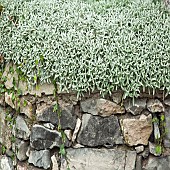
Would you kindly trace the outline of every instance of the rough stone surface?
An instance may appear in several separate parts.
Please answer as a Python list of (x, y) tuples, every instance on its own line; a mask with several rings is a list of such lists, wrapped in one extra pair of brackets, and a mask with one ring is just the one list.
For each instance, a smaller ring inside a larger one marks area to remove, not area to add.
[(82, 121), (78, 118), (77, 119), (76, 126), (74, 130), (72, 138), (72, 142), (75, 142), (76, 138), (81, 126)]
[(17, 116), (16, 121), (16, 127), (15, 125), (16, 128), (14, 132), (16, 136), (16, 137), (26, 140), (28, 140), (30, 136), (30, 131), (23, 117), (19, 116)]
[(53, 130), (55, 127), (53, 124), (49, 123), (44, 123), (43, 126), (49, 129)]
[(157, 153), (156, 150), (156, 144), (149, 142), (149, 149), (150, 153), (154, 155), (155, 156), (160, 156), (161, 154), (162, 153)]
[(161, 104), (160, 100), (156, 99), (149, 99), (149, 101), (147, 103), (147, 108), (150, 112), (154, 113), (159, 112), (164, 112), (164, 107), (162, 103)]
[(5, 105), (5, 98), (4, 94), (0, 94), (0, 105), (3, 106)]
[[(69, 161), (70, 159), (69, 166), (70, 164), (70, 169), (79, 170), (124, 170), (125, 164), (125, 151), (114, 150), (100, 149), (80, 148), (82, 149), (67, 149), (67, 154)], [(62, 165), (61, 170), (66, 170), (66, 164)]]
[(148, 144), (148, 140), (152, 132), (152, 116), (150, 115), (148, 116), (142, 115), (141, 114), (140, 119), (125, 119), (121, 121), (122, 128), (125, 141), (129, 146), (134, 146), (139, 144), (146, 145)]
[(122, 100), (123, 95), (123, 91), (114, 91), (111, 96), (114, 103), (115, 102), (116, 104), (120, 104)]
[(8, 94), (9, 93), (5, 92), (5, 103), (12, 107), (14, 110), (16, 107), (16, 102), (13, 103), (12, 100), (12, 93)]
[[(154, 131), (154, 135), (155, 141), (160, 139), (161, 136), (159, 128), (159, 125), (157, 121), (154, 121), (153, 123)], [(160, 120), (156, 117), (158, 116), (154, 116), (153, 120)]]
[(28, 162), (33, 164), (33, 165), (41, 168), (42, 166), (45, 170), (46, 169), (50, 168), (51, 162), (50, 152), (47, 150), (42, 150), (40, 151), (30, 151), (30, 155), (28, 161)]
[(123, 139), (121, 133), (120, 128), (117, 117), (113, 115), (112, 116), (103, 118), (98, 116), (93, 116), (89, 114), (84, 114), (82, 118), (82, 124), (77, 140), (80, 144), (88, 146), (98, 146), (106, 144), (109, 144), (113, 146), (115, 144), (121, 144), (123, 143)]
[(167, 107), (165, 111), (165, 128), (167, 132), (166, 133), (164, 140), (164, 146), (170, 148), (170, 107)]
[(135, 147), (136, 153), (140, 153), (144, 151), (144, 146), (142, 145), (143, 146), (139, 146)]
[(138, 155), (136, 159), (136, 170), (142, 170), (142, 156), (140, 155)]
[(7, 124), (5, 120), (6, 116), (5, 111), (0, 105), (0, 143), (4, 145), (7, 149), (10, 149), (12, 145), (11, 138), (12, 134), (11, 130)]
[[(54, 105), (50, 106), (43, 105), (39, 107), (38, 107), (36, 111), (37, 119), (39, 121), (45, 122), (49, 122), (55, 125), (58, 125), (58, 115), (57, 111), (55, 112), (53, 111), (54, 107)], [(76, 124), (76, 115), (74, 115), (74, 109), (73, 105), (69, 105), (65, 106), (61, 106), (61, 111), (62, 111), (60, 119), (60, 122), (63, 129), (68, 129), (66, 128), (74, 129), (74, 128)]]
[(135, 169), (136, 157), (137, 155), (135, 151), (127, 151), (126, 156), (125, 166), (125, 170), (137, 170)]
[(27, 151), (29, 146), (29, 142), (22, 141), (18, 144), (17, 148), (17, 152), (16, 155), (18, 159), (18, 160), (23, 161), (27, 159), (28, 158), (26, 154)]
[(144, 98), (146, 99), (135, 99), (134, 104), (132, 100), (133, 99), (130, 99), (126, 100), (124, 104), (126, 111), (132, 113), (134, 115), (138, 115), (142, 113), (142, 112), (146, 107), (146, 100), (148, 99)]
[(14, 170), (13, 164), (11, 158), (10, 158), (6, 156), (0, 156), (0, 170)]
[(17, 170), (44, 170), (44, 168), (38, 168), (34, 166), (27, 164), (29, 163), (23, 162), (18, 162), (17, 166)]
[[(51, 130), (44, 127), (40, 125), (35, 124), (32, 128), (30, 140), (30, 143), (31, 147), (37, 149), (35, 150), (51, 149), (56, 146), (58, 147), (62, 144), (61, 135), (57, 130)], [(69, 144), (67, 138), (66, 140), (66, 144), (64, 145), (68, 146)]]
[(72, 130), (64, 130), (65, 135), (67, 136), (68, 140), (71, 140), (72, 138)]
[(170, 98), (168, 98), (164, 100), (164, 103), (168, 106), (170, 106)]
[(23, 113), (31, 119), (33, 115), (33, 107), (32, 103), (25, 99), (26, 98), (21, 98), (20, 101), (20, 113)]
[(99, 115), (104, 117), (109, 116), (113, 114), (116, 114), (121, 113), (119, 114), (125, 113), (125, 111), (124, 107), (121, 106), (115, 103), (108, 100), (102, 99), (88, 99), (86, 100), (81, 102), (81, 108), (83, 112), (89, 113), (93, 115)]
[(59, 170), (59, 167), (56, 156), (54, 154), (51, 158), (52, 164), (52, 170)]
[(170, 156), (164, 157), (154, 157), (150, 156), (149, 159), (148, 163), (144, 166), (143, 165), (143, 170), (169, 170), (170, 168)]

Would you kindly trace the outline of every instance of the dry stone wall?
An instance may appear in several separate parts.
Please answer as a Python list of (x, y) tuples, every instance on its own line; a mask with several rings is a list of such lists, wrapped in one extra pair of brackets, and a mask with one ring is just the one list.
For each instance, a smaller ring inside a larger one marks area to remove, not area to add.
[[(152, 170), (157, 169), (166, 170), (170, 169), (170, 96), (164, 96), (164, 92), (160, 91), (156, 92), (154, 96), (147, 93), (142, 93), (139, 97), (134, 99), (129, 98), (122, 100), (123, 92), (119, 90), (112, 93), (112, 95), (103, 97), (97, 92), (92, 94), (87, 94), (77, 99), (76, 94), (72, 93), (58, 94), (58, 101), (61, 112), (60, 118), (55, 108), (56, 101), (54, 96), (45, 91), (53, 91), (45, 86), (45, 88), (41, 87), (42, 91), (39, 90), (38, 95), (34, 95), (28, 92), (23, 95), (19, 96), (20, 106), (12, 100), (12, 94), (4, 93), (0, 99), (0, 143), (1, 147), (0, 154), (0, 170), (41, 170), (45, 169), (54, 170), (67, 170), (69, 165), (70, 170)], [(66, 158), (60, 154), (60, 150), (63, 143), (62, 134), (58, 129), (59, 124), (67, 137), (64, 142), (64, 147), (66, 150)]]

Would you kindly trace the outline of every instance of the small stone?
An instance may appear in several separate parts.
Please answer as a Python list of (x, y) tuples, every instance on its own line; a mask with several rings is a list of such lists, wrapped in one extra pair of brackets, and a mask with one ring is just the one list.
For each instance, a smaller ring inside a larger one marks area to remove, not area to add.
[(111, 96), (114, 103), (115, 102), (116, 104), (120, 104), (122, 100), (123, 95), (123, 91), (117, 91), (113, 92)]
[(154, 113), (158, 112), (161, 113), (159, 112), (164, 112), (165, 109), (164, 108), (163, 104), (157, 99), (149, 99), (149, 101), (147, 103), (147, 108), (150, 112)]
[(33, 164), (34, 166), (39, 167), (41, 168), (42, 166), (45, 170), (46, 169), (50, 168), (51, 162), (50, 152), (47, 150), (43, 150), (39, 151), (30, 151), (30, 155), (28, 161), (28, 162)]
[(170, 106), (170, 98), (168, 98), (164, 100), (164, 103), (168, 106)]
[(81, 102), (81, 108), (83, 112), (89, 113), (93, 115), (98, 115), (104, 117), (109, 116), (113, 114), (121, 114), (125, 113), (125, 111), (124, 107), (121, 106), (115, 103), (108, 100), (102, 99), (88, 99), (86, 100)]
[(27, 159), (28, 158), (26, 154), (27, 151), (29, 146), (29, 142), (22, 141), (18, 144), (17, 149), (17, 154), (16, 155), (19, 161), (23, 161)]
[(160, 148), (159, 152), (160, 151), (159, 153), (156, 149), (156, 147), (158, 147), (153, 143), (149, 142), (149, 149), (150, 153), (154, 155), (155, 156), (160, 156), (162, 152), (161, 146), (157, 146)]
[(72, 130), (64, 130), (64, 132), (68, 139), (71, 140), (72, 138)]
[(20, 113), (24, 113), (28, 118), (32, 119), (33, 113), (33, 107), (32, 103), (25, 99), (26, 98), (21, 98), (20, 101)]
[(120, 129), (119, 123), (117, 117), (113, 115), (112, 116), (103, 118), (98, 116), (93, 116), (89, 114), (83, 114), (82, 121), (82, 125), (79, 133), (77, 138), (77, 142), (83, 145), (90, 146), (90, 147), (99, 146), (106, 144), (114, 145), (117, 144), (123, 144), (123, 138)]
[(165, 129), (166, 131), (164, 141), (164, 147), (170, 148), (170, 107), (167, 107), (165, 110)]
[(144, 146), (143, 145), (135, 147), (136, 153), (140, 153), (144, 151)]
[(3, 106), (5, 105), (5, 95), (4, 94), (0, 94), (0, 105)]
[(143, 154), (141, 154), (144, 159), (146, 159), (149, 155), (149, 148), (147, 146), (144, 151), (141, 153)]
[(16, 128), (16, 129), (14, 133), (16, 133), (16, 137), (26, 140), (28, 140), (30, 136), (30, 131), (25, 121), (21, 116), (17, 116), (16, 121), (16, 126), (15, 124)]
[(77, 121), (75, 129), (73, 133), (72, 140), (73, 144), (74, 143), (77, 137), (77, 135), (80, 129), (82, 121), (81, 123), (81, 121), (78, 117), (77, 120)]
[(10, 158), (6, 156), (0, 156), (0, 170), (14, 170), (14, 168), (11, 158)]
[[(55, 146), (58, 147), (62, 144), (61, 133), (60, 133), (56, 130), (52, 130), (48, 129), (43, 126), (35, 124), (32, 128), (30, 139), (30, 143), (31, 147), (37, 149), (35, 150), (51, 149), (55, 147)], [(69, 143), (67, 138), (66, 137), (66, 141), (65, 145), (68, 146), (69, 146)]]
[(126, 111), (129, 112), (134, 115), (138, 115), (142, 113), (142, 112), (146, 107), (146, 100), (148, 99), (137, 99), (133, 102), (135, 103), (133, 103), (132, 99), (127, 99), (129, 100), (125, 100), (124, 106), (125, 106)]
[(49, 129), (53, 130), (55, 127), (53, 124), (49, 123), (44, 123), (43, 126)]
[(59, 168), (58, 169), (59, 166), (55, 155), (54, 154), (51, 158), (52, 164), (52, 170), (58, 170)]
[(14, 110), (16, 107), (16, 103), (15, 100), (13, 104), (12, 97), (12, 93), (8, 94), (9, 93), (5, 92), (5, 100), (6, 104), (7, 104), (13, 108)]
[(18, 162), (17, 166), (17, 170), (44, 170), (44, 168), (38, 168), (34, 166), (30, 165), (26, 162)]
[(159, 118), (158, 120), (157, 116), (153, 116), (155, 117), (152, 119), (156, 121), (153, 121), (154, 133), (154, 135), (155, 141), (160, 139), (160, 132), (158, 122), (159, 124)]
[(84, 146), (80, 144), (76, 144), (72, 147), (76, 149), (79, 148), (84, 148)]
[(151, 134), (153, 129), (152, 126), (152, 116), (150, 115), (148, 116), (142, 115), (141, 114), (140, 119), (125, 119), (121, 121), (121, 124), (125, 141), (127, 145), (131, 146), (135, 146), (140, 144), (142, 145), (146, 145), (148, 144), (148, 140)]
[(126, 156), (125, 170), (137, 170), (135, 168), (136, 160), (136, 156), (137, 156), (135, 151), (127, 151)]

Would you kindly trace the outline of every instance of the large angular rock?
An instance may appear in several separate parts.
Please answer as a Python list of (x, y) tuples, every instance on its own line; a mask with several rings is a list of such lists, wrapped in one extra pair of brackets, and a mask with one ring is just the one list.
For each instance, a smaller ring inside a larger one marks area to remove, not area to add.
[(121, 124), (125, 141), (129, 146), (134, 146), (139, 144), (146, 145), (148, 144), (148, 140), (151, 134), (153, 129), (152, 124), (152, 116), (150, 115), (148, 116), (142, 115), (141, 114), (140, 119), (125, 119), (121, 121)]
[(124, 104), (126, 111), (132, 113), (134, 115), (138, 115), (142, 113), (142, 112), (146, 107), (146, 100), (148, 99), (144, 98), (146, 99), (137, 99), (133, 102), (135, 103), (133, 103), (132, 99), (126, 100)]
[(50, 168), (51, 163), (51, 159), (49, 150), (43, 150), (39, 151), (30, 151), (30, 155), (28, 161), (28, 162), (33, 164), (34, 166), (39, 167), (41, 168), (42, 166), (45, 170), (46, 169)]
[(165, 128), (166, 132), (164, 140), (164, 146), (170, 148), (170, 107), (167, 107), (165, 110)]
[(17, 136), (16, 137), (26, 140), (28, 140), (30, 136), (30, 131), (24, 119), (22, 118), (24, 117), (18, 116), (17, 115), (16, 122), (16, 123), (14, 131), (15, 134), (13, 134)]
[[(71, 149), (67, 149), (67, 157), (68, 155), (70, 169), (79, 170), (135, 170), (135, 165), (136, 155), (135, 153), (130, 151), (127, 154), (127, 158), (126, 156), (126, 152), (121, 150), (107, 149), (95, 149), (87, 148), (73, 149), (69, 148)], [(62, 170), (66, 170), (66, 164), (62, 164), (61, 169)], [(131, 158), (128, 156), (132, 156)], [(128, 161), (129, 159), (129, 162), (125, 162)]]
[(0, 170), (14, 170), (14, 168), (11, 158), (10, 158), (6, 156), (0, 156)]
[[(62, 144), (61, 133), (60, 133), (56, 130), (51, 130), (44, 127), (40, 125), (35, 124), (32, 128), (30, 139), (30, 143), (31, 147), (37, 149), (35, 150), (51, 149), (56, 146), (58, 147)], [(66, 142), (65, 145), (68, 146), (69, 144), (68, 140), (66, 138)]]
[(149, 99), (147, 103), (147, 108), (150, 112), (154, 113), (159, 112), (164, 112), (164, 107), (162, 103), (157, 99)]
[(6, 147), (6, 149), (10, 149), (12, 145), (12, 144), (11, 140), (12, 132), (6, 121), (6, 116), (7, 116), (3, 107), (0, 106), (0, 143)]
[(147, 164), (143, 166), (143, 170), (169, 170), (170, 168), (170, 156), (164, 157), (154, 157), (150, 156)]
[[(37, 108), (36, 113), (37, 117), (37, 121), (45, 122), (49, 122), (55, 125), (58, 125), (58, 115), (57, 111), (53, 111), (54, 109), (54, 105), (48, 106), (44, 104), (44, 105), (41, 106)], [(76, 124), (76, 115), (74, 115), (74, 110), (73, 105), (69, 105), (67, 106), (63, 106), (59, 107), (61, 108), (61, 114), (60, 121), (62, 129), (68, 129), (66, 128), (74, 129), (74, 128)]]
[(108, 100), (102, 99), (88, 99), (86, 100), (81, 102), (81, 108), (83, 112), (89, 113), (93, 115), (99, 115), (103, 117), (109, 116), (113, 114), (120, 114), (125, 113), (125, 111), (124, 107), (121, 106), (115, 103)]
[(89, 114), (83, 114), (82, 121), (82, 125), (77, 139), (78, 143), (83, 144), (81, 145), (92, 146), (90, 147), (105, 145), (105, 144), (113, 146), (115, 144), (121, 144), (123, 143), (123, 139), (122, 137), (120, 128), (118, 120), (116, 116), (112, 115), (113, 116), (103, 118), (98, 116), (93, 116)]

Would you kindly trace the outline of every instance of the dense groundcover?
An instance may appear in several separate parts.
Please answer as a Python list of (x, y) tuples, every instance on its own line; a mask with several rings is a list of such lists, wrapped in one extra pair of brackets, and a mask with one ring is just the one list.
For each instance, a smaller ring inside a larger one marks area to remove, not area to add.
[(148, 87), (154, 89), (158, 88), (170, 91), (170, 14), (160, 2), (155, 4), (150, 1), (131, 1), (126, 0), (118, 1), (100, 0), (96, 1), (70, 0), (0, 0), (1, 3), (4, 7), (0, 17), (0, 51), (3, 55), (6, 62), (13, 61), (29, 80), (34, 83), (36, 75), (41, 83), (47, 82), (51, 82), (52, 79), (59, 83), (61, 90), (73, 90), (81, 92), (97, 90), (108, 93), (117, 88), (120, 88), (125, 91), (127, 96), (134, 96), (138, 94), (141, 87)]

